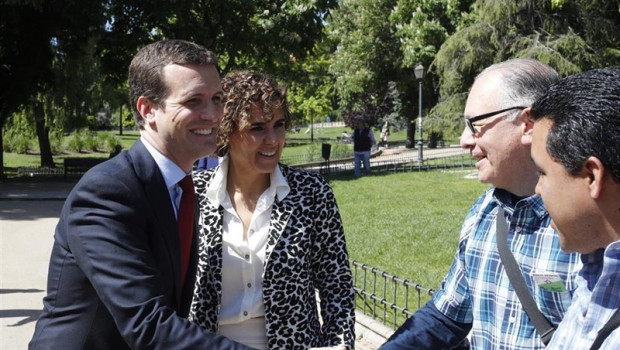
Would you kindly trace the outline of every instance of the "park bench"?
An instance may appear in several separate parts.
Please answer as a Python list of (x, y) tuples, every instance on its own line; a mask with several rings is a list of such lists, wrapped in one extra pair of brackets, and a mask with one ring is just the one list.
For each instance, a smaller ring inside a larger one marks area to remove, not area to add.
[(89, 158), (64, 158), (64, 176), (65, 180), (69, 175), (82, 175), (91, 168), (96, 165), (106, 160), (106, 158)]

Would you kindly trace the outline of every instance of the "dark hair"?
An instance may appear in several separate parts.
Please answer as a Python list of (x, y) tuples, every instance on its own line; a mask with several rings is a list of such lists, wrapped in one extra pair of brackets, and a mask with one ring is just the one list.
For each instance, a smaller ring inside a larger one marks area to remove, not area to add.
[[(551, 67), (535, 59), (525, 58), (515, 58), (491, 65), (482, 71), (476, 78), (477, 79), (490, 73), (501, 74), (501, 85), (497, 87), (498, 95), (498, 108), (506, 108), (516, 106), (531, 106), (548, 88), (553, 83), (559, 79), (558, 73)], [(513, 120), (520, 114), (516, 111), (505, 116), (507, 120)]]
[(228, 150), (230, 135), (237, 131), (242, 131), (250, 125), (251, 111), (253, 107), (260, 108), (263, 113), (265, 120), (268, 121), (272, 119), (274, 111), (281, 107), (284, 114), (285, 129), (290, 130), (292, 123), (286, 99), (286, 89), (280, 86), (273, 76), (261, 73), (248, 71), (239, 71), (228, 74), (222, 81), (222, 88), (224, 92), (224, 115), (218, 132), (217, 149), (217, 154), (223, 156)]
[(217, 68), (217, 58), (216, 54), (197, 44), (188, 41), (180, 40), (165, 40), (152, 43), (139, 50), (132, 60), (129, 69), (129, 98), (136, 124), (140, 129), (144, 129), (144, 121), (137, 109), (136, 105), (139, 97), (143, 96), (161, 107), (163, 102), (169, 93), (169, 88), (164, 81), (162, 72), (164, 67), (171, 64), (186, 65), (184, 64), (203, 65), (215, 65)]
[(546, 149), (550, 156), (560, 162), (566, 168), (568, 172), (574, 175), (581, 170), (584, 161), (591, 156), (597, 157), (611, 173), (614, 180), (620, 183), (620, 67), (591, 70), (564, 78), (551, 86), (547, 93), (533, 105), (531, 115), (534, 120), (547, 119), (552, 122), (547, 138)]

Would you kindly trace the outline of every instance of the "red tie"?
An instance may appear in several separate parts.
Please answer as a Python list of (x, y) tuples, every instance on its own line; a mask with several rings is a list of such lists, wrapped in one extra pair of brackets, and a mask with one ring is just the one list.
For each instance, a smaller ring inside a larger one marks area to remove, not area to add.
[(178, 226), (181, 254), (181, 270), (182, 274), (181, 285), (183, 285), (186, 276), (189, 260), (193, 233), (194, 215), (194, 188), (191, 176), (187, 176), (178, 183), (182, 190), (182, 194), (178, 212)]

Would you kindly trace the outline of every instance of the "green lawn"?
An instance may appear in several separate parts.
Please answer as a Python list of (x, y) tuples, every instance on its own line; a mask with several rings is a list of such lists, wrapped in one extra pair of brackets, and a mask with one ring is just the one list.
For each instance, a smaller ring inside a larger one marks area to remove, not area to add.
[[(464, 170), (430, 171), (374, 175), (357, 179), (346, 176), (336, 177), (330, 181), (341, 212), (350, 259), (379, 270), (376, 274), (358, 269), (354, 276), (356, 286), (374, 294), (379, 299), (375, 301), (358, 296), (356, 300), (357, 308), (369, 315), (373, 315), (377, 320), (395, 328), (406, 320), (407, 315), (383, 306), (378, 300), (384, 300), (389, 306), (393, 303), (399, 307), (406, 307), (411, 312), (417, 309), (418, 303), (423, 306), (430, 298), (425, 289), (436, 290), (449, 268), (456, 250), (462, 222), (469, 208), (488, 186), (480, 183), (469, 175), (474, 174), (474, 168)], [(410, 288), (408, 294), (401, 283), (394, 283), (391, 279), (382, 277), (381, 271), (424, 287), (419, 294)]]
[(488, 186), (465, 176), (472, 173), (471, 170), (460, 170), (400, 173), (339, 180), (334, 178), (331, 182), (342, 216), (350, 257), (354, 259), (426, 287), (436, 289), (448, 269), (456, 249), (461, 224), (469, 208), (475, 200)]

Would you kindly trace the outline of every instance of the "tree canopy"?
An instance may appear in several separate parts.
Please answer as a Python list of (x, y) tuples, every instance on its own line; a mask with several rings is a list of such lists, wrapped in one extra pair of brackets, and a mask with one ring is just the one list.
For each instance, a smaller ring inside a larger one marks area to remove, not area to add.
[(463, 25), (452, 35), (443, 44), (434, 59), (432, 69), (439, 78), (439, 93), (441, 101), (430, 111), (431, 119), (448, 129), (453, 131), (461, 129), (459, 114), (463, 111), (467, 92), (477, 74), (487, 66), (510, 58), (525, 57), (537, 59), (548, 64), (557, 70), (562, 77), (597, 67), (620, 65), (620, 0), (537, 0), (519, 1), (503, 0), (491, 1), (477, 0)]
[(408, 128), (408, 145), (413, 144), (417, 111), (418, 82), (412, 71), (421, 63), (428, 73), (423, 80), (424, 126), (427, 131), (455, 136), (463, 129), (461, 116), (468, 90), (477, 74), (488, 65), (514, 57), (533, 57), (549, 64), (564, 76), (597, 67), (620, 65), (620, 0), (322, 0), (239, 0), (217, 1), (195, 0), (104, 0), (0, 0), (0, 130), (11, 115), (25, 116), (38, 136), (42, 165), (53, 165), (47, 134), (52, 130), (68, 131), (87, 125), (86, 118), (103, 109), (115, 110), (125, 104), (127, 68), (132, 57), (140, 47), (155, 40), (176, 38), (194, 41), (219, 53), (221, 73), (243, 68), (257, 69), (274, 75), (288, 86), (292, 110), (298, 124), (335, 114), (346, 119), (354, 115), (363, 115), (371, 125), (388, 119), (396, 128)]

